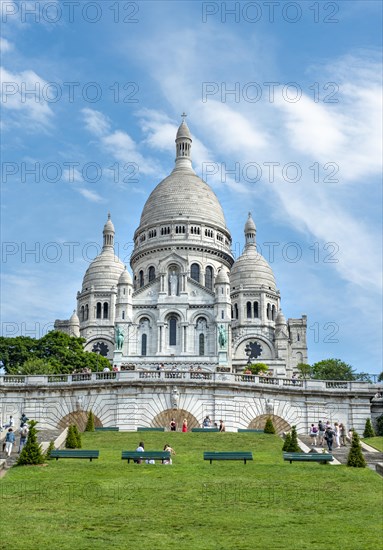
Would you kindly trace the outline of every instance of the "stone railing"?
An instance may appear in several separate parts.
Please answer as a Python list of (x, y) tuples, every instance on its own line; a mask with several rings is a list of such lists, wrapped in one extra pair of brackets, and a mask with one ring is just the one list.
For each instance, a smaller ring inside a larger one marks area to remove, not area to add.
[(175, 380), (185, 383), (212, 383), (223, 384), (227, 386), (238, 385), (245, 387), (268, 387), (283, 390), (282, 389), (312, 391), (362, 391), (375, 394), (382, 385), (353, 381), (335, 381), (306, 379), (306, 380), (239, 374), (228, 372), (223, 373), (219, 372), (179, 370), (144, 370), (109, 372), (99, 372), (72, 374), (44, 375), (35, 376), (7, 375), (0, 376), (0, 387), (56, 386), (63, 385), (92, 384), (120, 382), (133, 383), (137, 381), (153, 381), (166, 383), (170, 380)]

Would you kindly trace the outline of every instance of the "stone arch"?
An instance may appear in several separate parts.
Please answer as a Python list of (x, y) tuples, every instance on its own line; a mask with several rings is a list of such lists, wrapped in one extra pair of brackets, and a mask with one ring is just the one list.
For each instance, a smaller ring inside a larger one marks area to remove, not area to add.
[[(78, 427), (79, 431), (84, 431), (85, 429), (88, 417), (88, 411), (84, 411), (80, 410), (81, 411), (74, 411), (70, 413), (65, 416), (59, 421), (58, 426), (60, 429), (64, 429), (70, 425), (74, 424)], [(94, 414), (94, 423), (95, 427), (102, 427), (103, 425), (100, 419)]]
[(181, 409), (166, 409), (154, 417), (151, 423), (151, 427), (163, 427), (168, 428), (173, 417), (175, 419), (177, 426), (177, 431), (181, 431), (182, 427), (183, 420), (186, 419), (188, 424), (188, 428), (189, 432), (192, 428), (200, 427), (200, 424), (193, 414), (185, 410)]
[(263, 361), (272, 360), (276, 358), (275, 349), (271, 341), (261, 335), (253, 334), (246, 334), (238, 340), (235, 344), (233, 352), (233, 358), (238, 359), (246, 358), (246, 354), (244, 350), (247, 343), (257, 340), (266, 347), (270, 357), (259, 357), (256, 361)]
[(281, 434), (284, 432), (290, 432), (291, 428), (290, 424), (284, 419), (278, 415), (270, 414), (264, 414), (259, 416), (258, 416), (252, 420), (248, 426), (248, 429), (264, 429), (266, 423), (267, 417), (271, 417), (274, 426), (277, 434)]

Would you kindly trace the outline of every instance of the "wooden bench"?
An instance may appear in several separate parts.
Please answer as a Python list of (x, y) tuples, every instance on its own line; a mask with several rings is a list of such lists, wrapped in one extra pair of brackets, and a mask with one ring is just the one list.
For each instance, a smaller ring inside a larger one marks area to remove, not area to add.
[(211, 427), (207, 428), (192, 428), (191, 432), (219, 432), (219, 429), (214, 427), (215, 428), (210, 428)]
[(156, 431), (154, 432), (164, 432), (165, 430), (165, 428), (163, 427), (138, 427), (137, 430), (137, 432)]
[(119, 431), (119, 427), (97, 427), (96, 426), (95, 431)]
[(213, 460), (243, 460), (245, 465), (248, 460), (253, 460), (252, 452), (223, 452), (217, 451), (215, 452), (204, 452), (204, 460), (209, 460), (211, 465)]
[(130, 462), (130, 460), (139, 460), (137, 459), (146, 460), (169, 460), (171, 455), (170, 451), (142, 451), (144, 452), (136, 451), (122, 451), (121, 460), (128, 460), (128, 465)]
[(99, 459), (99, 450), (89, 450), (69, 449), (67, 450), (53, 450), (51, 453), (51, 458), (56, 458), (57, 461), (60, 458), (73, 458), (88, 459), (92, 462), (92, 459)]
[(249, 433), (247, 432), (254, 433), (264, 433), (264, 430), (258, 429), (243, 429), (239, 428), (237, 431), (239, 432), (237, 433)]
[(283, 452), (283, 459), (290, 462), (290, 465), (294, 461), (311, 462), (315, 462), (326, 463), (334, 460), (333, 456), (328, 453), (311, 453)]

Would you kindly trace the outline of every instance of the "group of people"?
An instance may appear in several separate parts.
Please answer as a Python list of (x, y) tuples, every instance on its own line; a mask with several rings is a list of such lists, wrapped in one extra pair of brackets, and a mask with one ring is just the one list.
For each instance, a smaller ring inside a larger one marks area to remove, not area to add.
[[(1, 426), (1, 431), (8, 429), (3, 446), (3, 452), (5, 451), (7, 457), (10, 457), (14, 445), (16, 440), (16, 437), (14, 429), (14, 420), (12, 415), (11, 415), (8, 422)], [(18, 453), (20, 454), (23, 448), (26, 443), (29, 431), (27, 423), (29, 420), (23, 412), (20, 421), (20, 427), (19, 431), (20, 435), (20, 439)]]
[[(176, 455), (176, 454), (173, 448), (167, 443), (166, 445), (165, 443), (163, 450), (171, 453), (168, 459), (162, 459), (162, 464), (172, 464), (172, 460), (171, 455)], [(145, 451), (144, 446), (144, 442), (141, 441), (136, 449), (136, 452), (143, 452)], [(146, 464), (155, 464), (155, 460), (153, 459), (147, 459), (145, 460)], [(141, 458), (138, 458), (134, 460), (135, 463), (139, 464), (143, 463)]]
[[(212, 428), (210, 427), (218, 428), (220, 432), (226, 432), (225, 425), (222, 419), (219, 421), (219, 425), (215, 422), (213, 426), (209, 416), (206, 416), (203, 421), (202, 423), (202, 427), (205, 428)], [(172, 417), (169, 427), (170, 427), (170, 431), (177, 431), (177, 424), (174, 417), (173, 419)], [(188, 424), (187, 419), (184, 419), (182, 425), (182, 432), (188, 432)]]
[(346, 445), (347, 435), (351, 440), (352, 434), (352, 429), (347, 433), (346, 426), (342, 423), (335, 422), (333, 428), (328, 420), (325, 424), (320, 420), (317, 426), (313, 423), (311, 425), (309, 434), (312, 441), (311, 446), (322, 446), (326, 443), (329, 451), (332, 451), (335, 439), (336, 449)]

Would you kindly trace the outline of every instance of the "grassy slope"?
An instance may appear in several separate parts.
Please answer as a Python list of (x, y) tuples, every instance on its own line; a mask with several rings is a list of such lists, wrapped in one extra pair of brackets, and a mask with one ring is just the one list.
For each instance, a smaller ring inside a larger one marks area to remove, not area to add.
[(363, 439), (364, 442), (369, 445), (383, 452), (383, 436), (375, 436), (377, 437), (367, 438)]
[[(381, 548), (382, 526), (383, 480), (372, 471), (336, 466), (299, 463), (283, 463), (280, 438), (261, 434), (204, 434), (156, 433), (96, 433), (83, 435), (83, 448), (100, 449), (100, 460), (91, 463), (83, 460), (67, 460), (51, 461), (47, 467), (20, 467), (12, 469), (0, 483), (2, 506), (2, 540), (12, 540), (12, 549), (72, 548), (85, 549), (118, 548), (226, 550), (333, 548), (359, 550)], [(121, 450), (135, 449), (141, 437), (147, 449), (161, 449), (168, 441), (177, 452), (172, 466), (128, 464), (120, 459)], [(246, 465), (240, 462), (203, 462), (202, 455), (203, 450), (253, 450), (255, 461)]]

